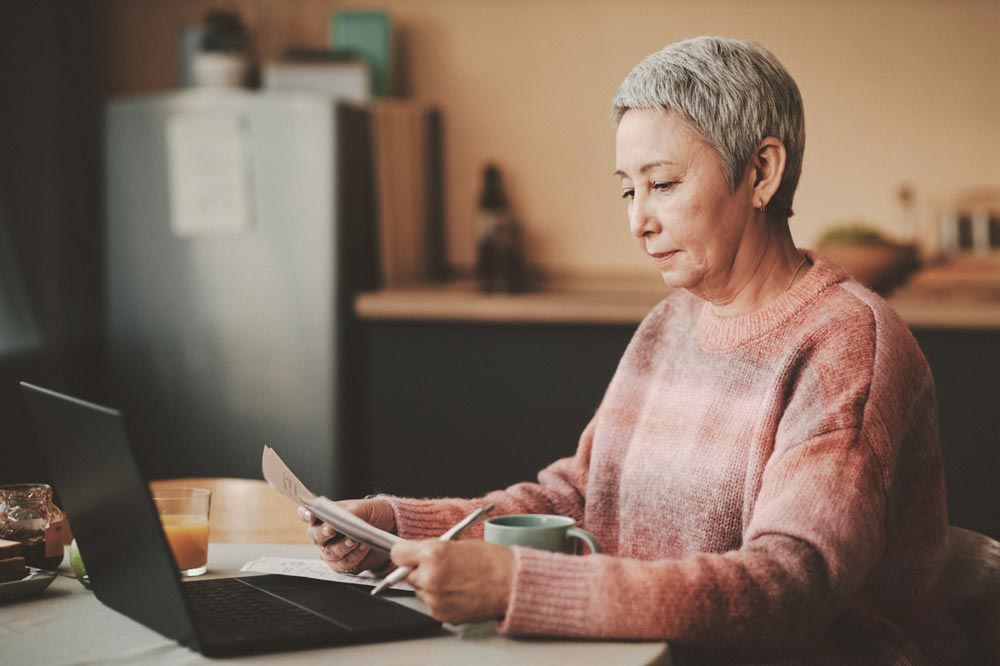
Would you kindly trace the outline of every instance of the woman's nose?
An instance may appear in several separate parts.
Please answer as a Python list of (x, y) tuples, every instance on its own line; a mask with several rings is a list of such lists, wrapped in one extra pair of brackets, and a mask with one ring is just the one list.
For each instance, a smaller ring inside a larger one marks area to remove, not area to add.
[(659, 222), (654, 213), (650, 209), (647, 198), (636, 192), (629, 208), (629, 220), (630, 230), (633, 236), (638, 239), (660, 233), (661, 227)]

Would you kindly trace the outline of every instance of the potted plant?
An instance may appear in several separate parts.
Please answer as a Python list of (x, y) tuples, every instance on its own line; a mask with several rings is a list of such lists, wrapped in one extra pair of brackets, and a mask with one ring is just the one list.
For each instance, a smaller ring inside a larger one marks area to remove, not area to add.
[(199, 48), (192, 61), (192, 72), (194, 81), (197, 85), (212, 87), (242, 87), (246, 83), (250, 68), (250, 37), (237, 14), (221, 10), (212, 10), (207, 13), (204, 20), (204, 31), (200, 41)]

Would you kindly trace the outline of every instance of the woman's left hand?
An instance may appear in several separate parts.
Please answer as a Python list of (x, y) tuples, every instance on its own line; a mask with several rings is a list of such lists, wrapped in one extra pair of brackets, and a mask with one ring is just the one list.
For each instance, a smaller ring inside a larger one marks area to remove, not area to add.
[(505, 613), (509, 598), (513, 576), (514, 560), (513, 551), (507, 547), (475, 540), (444, 542), (433, 540), (400, 542), (392, 547), (391, 558), (395, 565), (415, 567), (406, 580), (416, 589), (417, 597), (425, 603), (435, 618), (448, 623), (472, 622), (500, 618)]

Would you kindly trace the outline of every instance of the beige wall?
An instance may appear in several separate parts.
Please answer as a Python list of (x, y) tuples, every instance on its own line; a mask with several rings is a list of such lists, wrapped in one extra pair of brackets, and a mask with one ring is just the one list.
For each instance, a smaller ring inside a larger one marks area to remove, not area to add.
[(899, 230), (902, 215), (896, 192), (903, 182), (916, 189), (918, 220), (929, 228), (938, 202), (968, 187), (1000, 184), (1000, 2), (889, 0), (870, 2), (802, 0), (675, 2), (440, 0), (353, 0), (349, 2), (276, 0), (209, 2), (198, 0), (96, 0), (110, 92), (118, 93), (162, 89), (175, 85), (175, 30), (217, 4), (240, 9), (254, 30), (264, 58), (290, 45), (326, 45), (329, 14), (340, 8), (387, 8), (394, 14), (408, 93), (439, 105), (445, 117), (448, 256), (455, 265), (470, 265), (474, 251), (471, 220), (482, 162), (493, 159), (503, 168), (513, 205), (529, 233), (529, 260), (552, 272), (650, 273), (627, 232), (623, 206), (613, 176), (613, 135), (608, 122), (609, 102), (621, 78), (644, 56), (669, 42), (706, 33), (756, 40), (774, 52), (799, 82), (806, 108), (808, 144), (792, 229), (799, 244), (810, 246), (827, 225), (848, 219), (867, 218), (891, 233)]

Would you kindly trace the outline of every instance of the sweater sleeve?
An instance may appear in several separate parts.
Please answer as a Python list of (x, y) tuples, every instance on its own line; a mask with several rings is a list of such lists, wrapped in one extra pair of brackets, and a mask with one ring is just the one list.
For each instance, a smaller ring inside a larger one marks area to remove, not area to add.
[[(593, 438), (598, 418), (596, 414), (581, 435), (575, 455), (554, 462), (539, 473), (536, 482), (518, 483), (504, 490), (492, 492), (479, 499), (444, 498), (436, 499), (411, 499), (388, 496), (380, 496), (391, 504), (394, 510), (398, 534), (406, 539), (435, 538), (484, 502), (492, 502), (495, 506), (491, 516), (524, 513), (548, 513), (570, 516), (582, 522), (585, 495)], [(462, 538), (483, 538), (483, 528), (481, 524), (468, 530)]]
[(652, 639), (667, 639), (702, 653), (739, 653), (744, 656), (768, 657), (775, 648), (783, 654), (816, 643), (849, 594), (861, 584), (880, 552), (883, 544), (881, 476), (877, 460), (868, 454), (863, 434), (857, 429), (844, 429), (819, 435), (791, 450), (770, 469), (743, 547), (722, 554), (700, 554), (678, 560), (644, 561), (606, 556), (573, 556), (516, 548), (513, 591), (500, 631), (504, 633)]

